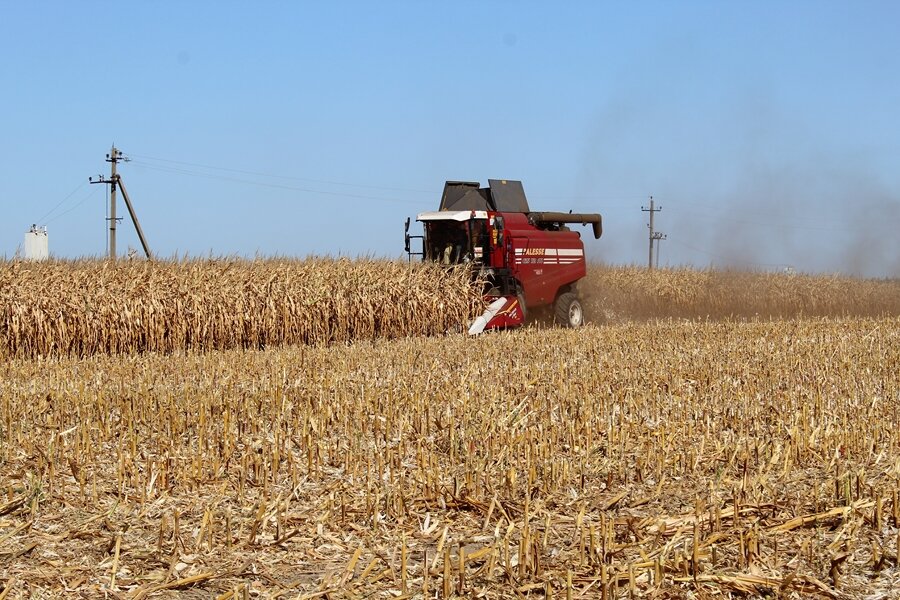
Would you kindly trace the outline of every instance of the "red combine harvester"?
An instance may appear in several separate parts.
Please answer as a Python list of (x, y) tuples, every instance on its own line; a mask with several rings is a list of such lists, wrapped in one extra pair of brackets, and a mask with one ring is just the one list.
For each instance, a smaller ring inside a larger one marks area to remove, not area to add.
[[(552, 305), (555, 321), (563, 326), (578, 327), (584, 322), (583, 308), (576, 291), (576, 283), (586, 275), (584, 246), (579, 233), (568, 229), (570, 224), (592, 225), (594, 237), (599, 238), (603, 230), (600, 214), (578, 214), (555, 212), (531, 212), (521, 182), (509, 180), (489, 180), (489, 187), (481, 188), (478, 182), (446, 181), (439, 211), (420, 213), (416, 219), (424, 224), (424, 236), (409, 235), (410, 219), (406, 221), (406, 250), (410, 257), (420, 255), (424, 261), (431, 261), (446, 265), (472, 264), (487, 285), (484, 293), (488, 308), (469, 328), (469, 334), (477, 334), (487, 329), (516, 327), (524, 323), (527, 311)], [(422, 252), (412, 252), (410, 245), (413, 238), (422, 239)]]

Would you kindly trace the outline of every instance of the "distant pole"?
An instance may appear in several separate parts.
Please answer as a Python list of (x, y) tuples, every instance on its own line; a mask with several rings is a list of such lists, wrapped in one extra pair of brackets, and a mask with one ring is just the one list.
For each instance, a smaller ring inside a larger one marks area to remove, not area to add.
[[(654, 214), (661, 211), (662, 207), (655, 208), (653, 197), (650, 195), (649, 204), (649, 209), (643, 207), (640, 209), (644, 212), (649, 212), (649, 248), (648, 269), (652, 270), (654, 267), (654, 241), (657, 241), (657, 246), (659, 240), (666, 239), (665, 235), (654, 230)], [(657, 257), (657, 267), (658, 265), (658, 255)]]
[(117, 259), (116, 244), (116, 227), (117, 223), (116, 212), (116, 183), (117, 175), (116, 171), (119, 151), (113, 145), (106, 159), (111, 164), (110, 187), (109, 238), (109, 258), (113, 260)]
[(654, 246), (653, 242), (654, 226), (654, 215), (657, 210), (654, 210), (654, 201), (651, 195), (650, 200), (649, 217), (649, 230), (650, 234), (649, 251), (649, 268), (652, 269), (653, 267), (653, 254)]
[(128, 158), (123, 156), (122, 152), (113, 145), (109, 154), (106, 155), (106, 161), (111, 164), (110, 171), (110, 177), (107, 179), (100, 175), (95, 179), (91, 176), (88, 181), (93, 184), (105, 184), (109, 185), (110, 196), (109, 213), (107, 220), (109, 221), (108, 254), (109, 258), (113, 260), (117, 259), (116, 244), (116, 236), (117, 224), (119, 219), (116, 215), (117, 186), (121, 185), (119, 177), (117, 174), (117, 163), (120, 161), (128, 161)]

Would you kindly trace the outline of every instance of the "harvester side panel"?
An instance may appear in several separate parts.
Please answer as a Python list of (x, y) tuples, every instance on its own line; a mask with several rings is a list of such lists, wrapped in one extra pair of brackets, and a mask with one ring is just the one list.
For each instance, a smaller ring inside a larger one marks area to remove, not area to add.
[(504, 213), (506, 228), (509, 244), (507, 260), (514, 277), (520, 282), (524, 290), (528, 308), (552, 303), (560, 293), (560, 289), (573, 284), (586, 275), (586, 265), (582, 240), (577, 232), (562, 230), (539, 230), (529, 223), (525, 215), (513, 213)]

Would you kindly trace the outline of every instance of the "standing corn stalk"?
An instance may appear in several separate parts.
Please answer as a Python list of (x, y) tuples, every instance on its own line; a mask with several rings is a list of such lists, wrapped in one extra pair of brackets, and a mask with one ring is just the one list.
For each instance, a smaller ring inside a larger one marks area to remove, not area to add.
[(467, 272), (384, 260), (311, 258), (303, 260), (271, 259), (249, 261), (234, 259), (111, 263), (91, 260), (34, 264), (15, 262), (0, 263), (0, 356), (90, 355), (100, 353), (172, 352), (176, 350), (250, 348), (296, 344), (324, 344), (362, 339), (391, 338), (439, 333), (467, 322), (480, 307), (480, 298)]

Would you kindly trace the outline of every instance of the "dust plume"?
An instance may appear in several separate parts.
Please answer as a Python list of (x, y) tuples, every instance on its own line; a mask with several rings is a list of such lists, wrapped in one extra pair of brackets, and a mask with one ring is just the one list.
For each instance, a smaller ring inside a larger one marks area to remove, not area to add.
[(657, 215), (657, 229), (666, 233), (661, 264), (738, 269), (835, 273), (864, 277), (900, 277), (900, 181), (886, 179), (883, 158), (866, 140), (825, 135), (822, 127), (806, 122), (803, 114), (787, 113), (764, 95), (731, 95), (705, 117), (702, 130), (688, 130), (679, 123), (679, 108), (635, 93), (626, 101), (624, 94), (599, 107), (588, 135), (578, 179), (579, 194), (616, 195), (625, 189), (634, 204), (620, 210), (608, 209), (600, 259), (613, 264), (647, 264), (647, 214), (640, 212), (640, 198), (652, 194), (664, 210)]
[(814, 275), (756, 272), (737, 270), (660, 269), (651, 271), (643, 267), (624, 267), (594, 264), (589, 266), (587, 277), (579, 283), (579, 292), (583, 299), (588, 320), (595, 323), (609, 323), (666, 318), (711, 319), (747, 319), (900, 316), (900, 279), (880, 280), (831, 275)]

